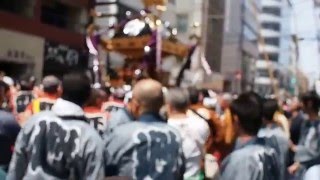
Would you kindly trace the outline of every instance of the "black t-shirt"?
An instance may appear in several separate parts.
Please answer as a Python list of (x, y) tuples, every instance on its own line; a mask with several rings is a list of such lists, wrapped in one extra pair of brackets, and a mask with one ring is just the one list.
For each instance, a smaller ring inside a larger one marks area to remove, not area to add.
[(15, 101), (14, 101), (17, 113), (21, 113), (25, 111), (27, 107), (32, 101), (34, 99), (34, 95), (33, 95), (32, 91), (23, 91), (19, 92), (15, 99)]
[(5, 166), (9, 165), (11, 158), (12, 153), (15, 142), (20, 130), (20, 127), (13, 115), (5, 111), (1, 110), (0, 111), (0, 159), (0, 165), (5, 165)]
[(300, 137), (301, 132), (302, 124), (304, 120), (303, 114), (304, 113), (300, 112), (299, 113), (296, 117), (292, 118), (291, 123), (290, 131), (291, 137), (290, 137), (292, 141), (294, 144), (298, 144)]

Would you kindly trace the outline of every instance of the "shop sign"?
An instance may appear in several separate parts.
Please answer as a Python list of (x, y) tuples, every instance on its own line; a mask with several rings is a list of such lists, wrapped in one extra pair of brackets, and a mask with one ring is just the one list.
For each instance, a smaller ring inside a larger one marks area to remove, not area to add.
[(12, 48), (13, 49), (7, 49), (5, 54), (0, 57), (2, 61), (7, 61), (21, 63), (33, 63), (35, 59), (35, 57), (31, 54), (30, 53), (23, 50), (16, 49)]
[(42, 60), (43, 54), (43, 50), (44, 42), (43, 38), (21, 33), (0, 28), (0, 59), (1, 61), (5, 61), (17, 63), (37, 63), (37, 62)]
[(76, 49), (71, 48), (65, 45), (63, 45), (56, 43), (48, 42), (48, 40), (45, 44), (45, 53), (44, 58), (45, 62), (52, 62), (60, 64), (66, 66), (77, 66), (79, 63), (80, 54), (78, 50)]

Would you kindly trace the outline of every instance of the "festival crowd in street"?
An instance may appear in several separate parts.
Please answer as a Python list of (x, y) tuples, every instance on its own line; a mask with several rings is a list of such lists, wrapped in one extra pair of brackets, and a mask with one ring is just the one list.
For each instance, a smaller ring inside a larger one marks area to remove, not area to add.
[(113, 87), (93, 88), (89, 77), (83, 72), (72, 72), (65, 75), (62, 80), (54, 76), (48, 76), (43, 79), (41, 85), (36, 86), (36, 80), (29, 76), (16, 81), (5, 75), (0, 82), (0, 102), (2, 106), (0, 112), (0, 179), (17, 180), (38, 180), (55, 179), (94, 180), (118, 178), (140, 180), (201, 180), (205, 179), (222, 180), (309, 180), (320, 179), (320, 125), (319, 114), (320, 97), (312, 91), (297, 97), (283, 99), (262, 97), (253, 92), (247, 92), (237, 95), (193, 88), (165, 87), (157, 81), (150, 79), (139, 80), (131, 88)]

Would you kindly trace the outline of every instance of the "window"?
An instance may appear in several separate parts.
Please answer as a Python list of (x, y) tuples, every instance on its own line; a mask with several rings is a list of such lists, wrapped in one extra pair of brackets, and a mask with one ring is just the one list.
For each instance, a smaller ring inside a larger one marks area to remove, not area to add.
[(57, 27), (71, 30), (76, 32), (83, 33), (85, 32), (85, 25), (87, 24), (88, 20), (88, 16), (87, 16), (85, 8), (79, 7), (75, 7), (64, 4), (59, 1), (55, 0), (55, 1), (44, 0), (42, 4), (41, 11), (41, 22), (47, 24), (49, 24)]
[(188, 15), (186, 14), (178, 14), (177, 17), (177, 28), (179, 33), (187, 33), (188, 29), (188, 24), (189, 24), (188, 20), (189, 22)]
[(272, 14), (278, 16), (282, 15), (281, 14), (281, 12), (280, 8), (272, 7), (264, 7), (262, 11), (265, 13)]
[[(269, 69), (259, 69), (257, 72), (257, 76), (260, 77), (270, 77), (269, 73)], [(275, 70), (273, 72), (274, 79), (275, 78), (279, 77), (279, 73)]]
[(256, 76), (261, 77), (269, 77), (269, 73), (268, 69), (261, 69), (257, 71), (257, 72), (258, 75)]
[(24, 1), (18, 0), (0, 0), (0, 10), (5, 11), (12, 13), (21, 15), (25, 17), (32, 18), (34, 15), (34, 10), (35, 0), (22, 0)]
[(271, 44), (269, 45), (279, 46), (279, 42), (280, 44), (279, 39), (280, 38), (265, 38), (265, 44)]
[(280, 24), (278, 23), (273, 23), (267, 22), (269, 23), (262, 23), (262, 27), (266, 29), (268, 29), (276, 31), (280, 31)]
[[(268, 54), (269, 60), (276, 62), (278, 62), (279, 56), (278, 54)], [(259, 55), (261, 59), (265, 59), (265, 55), (263, 53)]]
[(278, 54), (269, 54), (269, 59), (272, 61), (278, 62), (279, 56)]

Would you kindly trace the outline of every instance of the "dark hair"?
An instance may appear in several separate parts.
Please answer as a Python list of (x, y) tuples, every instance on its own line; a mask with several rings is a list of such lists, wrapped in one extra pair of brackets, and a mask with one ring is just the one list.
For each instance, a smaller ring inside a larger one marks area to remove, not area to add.
[(5, 97), (7, 93), (10, 89), (9, 85), (4, 82), (5, 81), (0, 80), (0, 103), (6, 99), (6, 97)]
[(61, 85), (61, 81), (56, 76), (52, 75), (47, 75), (49, 76), (44, 77), (43, 82), (42, 80), (43, 90), (44, 92), (50, 94), (56, 94), (58, 91), (59, 86)]
[(24, 75), (26, 76), (22, 76), (19, 81), (20, 89), (23, 91), (29, 91), (33, 90), (35, 83), (34, 79), (30, 76)]
[(309, 109), (314, 110), (312, 111), (317, 112), (319, 111), (320, 103), (320, 99), (318, 95), (315, 91), (312, 91), (308, 92), (302, 96), (302, 101), (304, 106)]
[(7, 93), (10, 89), (9, 85), (4, 82), (1, 80), (0, 81), (0, 103), (3, 103), (3, 101), (6, 101), (6, 95)]
[(186, 111), (189, 105), (189, 98), (188, 94), (184, 89), (178, 88), (173, 88), (168, 91), (166, 95), (166, 99), (167, 103), (171, 105), (174, 109), (181, 112)]
[(109, 69), (108, 74), (111, 80), (118, 80), (120, 77), (118, 73), (114, 70), (113, 69)]
[(65, 75), (63, 78), (62, 85), (63, 89), (62, 98), (66, 100), (74, 103), (80, 106), (83, 106), (89, 97), (91, 92), (90, 81), (89, 77), (83, 72), (76, 71)]
[(4, 93), (7, 93), (10, 89), (9, 85), (4, 82), (5, 81), (0, 80), (0, 88), (2, 92), (2, 89)]
[(105, 86), (101, 89), (107, 94), (105, 95), (110, 96), (111, 94), (111, 92), (110, 87), (106, 86)]
[(87, 100), (86, 105), (87, 106), (97, 106), (97, 100), (101, 98), (102, 100), (103, 96), (103, 92), (104, 94), (103, 90), (99, 89), (94, 89), (94, 87), (91, 91), (90, 98)]
[(190, 104), (195, 104), (199, 103), (199, 101), (200, 91), (195, 88), (188, 88), (188, 89)]
[(237, 116), (239, 120), (239, 124), (241, 127), (247, 134), (252, 135), (256, 135), (258, 132), (262, 124), (262, 101), (261, 97), (257, 94), (253, 92), (247, 92), (249, 93), (244, 93), (239, 96), (235, 101), (233, 101), (230, 107), (232, 114)]
[(279, 110), (279, 106), (277, 100), (273, 99), (266, 99), (263, 104), (263, 117), (268, 121), (273, 121), (274, 114)]

